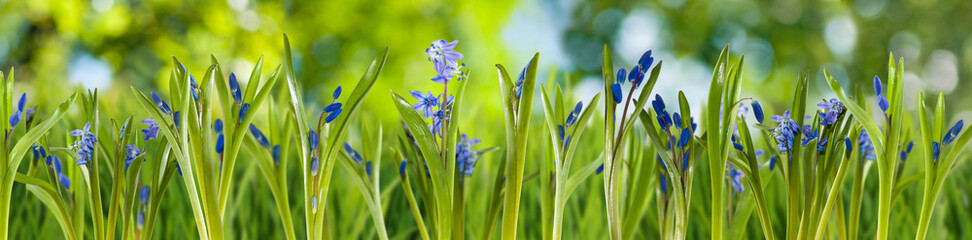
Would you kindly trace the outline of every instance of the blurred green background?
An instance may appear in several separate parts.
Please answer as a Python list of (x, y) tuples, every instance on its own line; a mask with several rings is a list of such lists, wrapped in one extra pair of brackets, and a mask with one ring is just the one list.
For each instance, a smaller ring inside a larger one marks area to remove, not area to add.
[[(390, 55), (376, 85), (364, 103), (361, 118), (381, 120), (389, 139), (401, 131), (388, 94), (389, 90), (403, 94), (409, 90), (431, 91), (433, 71), (423, 50), (436, 39), (456, 40), (470, 70), (468, 116), (462, 131), (485, 142), (478, 147), (502, 146), (502, 117), (494, 64), (501, 63), (511, 69), (521, 69), (535, 52), (541, 52), (539, 79), (546, 81), (553, 74), (558, 81), (567, 83), (576, 99), (588, 99), (600, 90), (600, 51), (604, 44), (610, 45), (619, 67), (632, 67), (642, 52), (652, 48), (656, 57), (665, 63), (655, 92), (672, 99), (682, 89), (698, 110), (704, 96), (714, 60), (727, 43), (733, 56), (746, 55), (743, 95), (758, 97), (771, 112), (782, 112), (799, 71), (809, 71), (815, 79), (811, 100), (832, 96), (822, 79), (821, 68), (826, 68), (841, 82), (868, 92), (873, 75), (886, 76), (889, 51), (905, 60), (906, 99), (914, 98), (914, 89), (947, 93), (951, 118), (971, 119), (969, 84), (959, 81), (972, 75), (972, 1), (958, 0), (765, 1), (761, 0), (696, 1), (692, 0), (634, 1), (593, 1), (559, 0), (537, 1), (486, 0), (446, 1), (415, 0), (395, 1), (271, 1), (245, 0), (207, 1), (147, 0), (0, 0), (0, 68), (16, 68), (18, 88), (28, 92), (29, 105), (52, 106), (77, 89), (99, 88), (104, 114), (113, 119), (144, 112), (130, 101), (130, 85), (144, 90), (165, 89), (173, 55), (200, 76), (213, 55), (222, 61), (224, 71), (233, 71), (244, 81), (261, 54), (267, 67), (281, 63), (283, 33), (288, 34), (294, 47), (296, 75), (303, 84), (308, 106), (318, 106), (336, 86), (354, 84), (381, 48), (390, 47)], [(237, 172), (242, 182), (229, 229), (239, 238), (283, 238), (267, 187), (251, 165)], [(605, 231), (599, 175), (572, 197), (564, 232), (568, 238), (597, 239)], [(339, 185), (331, 197), (337, 221), (336, 236), (374, 238), (371, 223), (356, 188)], [(61, 237), (57, 226), (38, 200), (19, 191), (13, 200), (25, 205), (12, 211), (12, 238)], [(176, 181), (169, 189), (156, 235), (166, 239), (196, 236), (182, 182)], [(971, 238), (969, 215), (953, 216), (946, 208), (968, 209), (969, 186), (951, 184), (935, 216), (943, 237)], [(413, 221), (398, 188), (393, 186), (385, 205), (390, 234), (400, 239), (415, 239)], [(526, 184), (521, 216), (521, 236), (537, 239), (539, 228), (528, 227), (539, 219), (538, 193), (534, 182)], [(478, 166), (470, 196), (487, 195), (492, 174), (502, 154), (488, 152)], [(912, 187), (901, 201), (909, 211), (895, 213), (894, 227), (916, 221), (921, 187)], [(487, 199), (469, 196), (468, 236), (479, 237)], [(968, 166), (962, 165), (952, 181), (970, 181)], [(697, 236), (706, 236), (707, 223), (693, 223)], [(598, 152), (580, 152), (579, 162), (592, 161)], [(874, 208), (865, 203), (863, 218), (872, 218)], [(651, 230), (651, 213), (645, 213), (646, 238)], [(704, 221), (705, 205), (700, 200), (697, 221)], [(297, 201), (298, 185), (291, 186), (292, 201)], [(597, 134), (589, 134), (586, 140), (597, 146)], [(383, 188), (397, 181), (392, 177), (384, 178)], [(294, 215), (300, 233), (302, 214)], [(385, 160), (387, 172), (398, 168)], [(751, 221), (753, 232), (760, 235), (758, 225)], [(547, 134), (536, 128), (532, 137)], [(528, 173), (537, 167), (528, 163)], [(904, 101), (912, 109), (914, 101)], [(359, 139), (353, 133), (349, 142)]]

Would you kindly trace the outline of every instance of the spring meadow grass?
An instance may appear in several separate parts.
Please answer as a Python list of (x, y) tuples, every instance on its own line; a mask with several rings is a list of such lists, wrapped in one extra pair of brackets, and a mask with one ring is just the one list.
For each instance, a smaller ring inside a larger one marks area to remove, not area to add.
[[(22, 90), (15, 68), (2, 72), (1, 133), (0, 238), (127, 239), (673, 239), (965, 239), (972, 237), (967, 185), (952, 179), (969, 175), (967, 147), (972, 139), (961, 120), (954, 120), (944, 94), (904, 88), (904, 60), (886, 52), (886, 72), (875, 72), (866, 90), (847, 88), (826, 69), (808, 70), (792, 78), (792, 88), (742, 90), (746, 56), (732, 56), (727, 45), (715, 61), (704, 99), (692, 99), (682, 92), (667, 100), (654, 89), (666, 62), (646, 48), (636, 63), (620, 60), (610, 45), (604, 45), (600, 57), (603, 86), (591, 97), (574, 96), (569, 81), (552, 68), (549, 76), (539, 76), (538, 66), (545, 56), (539, 51), (522, 66), (494, 64), (492, 79), (472, 78), (459, 40), (439, 40), (411, 49), (375, 49), (370, 62), (349, 63), (362, 66), (361, 78), (341, 81), (323, 95), (306, 94), (307, 83), (298, 76), (290, 40), (284, 34), (280, 63), (255, 62), (250, 73), (227, 72), (214, 54), (206, 66), (187, 66), (174, 56), (168, 66), (168, 89), (125, 88), (127, 105), (103, 101), (99, 89), (81, 89), (62, 97)], [(420, 51), (423, 47), (432, 88), (372, 91), (377, 82), (399, 80), (381, 75), (390, 51)], [(478, 114), (469, 105), (478, 101), (500, 101), (503, 115)], [(786, 102), (768, 102), (743, 93), (755, 91), (786, 91)], [(484, 97), (466, 89), (473, 80), (497, 85), (500, 91)], [(470, 128), (485, 128), (503, 140), (491, 147), (470, 133)], [(824, 86), (835, 98), (809, 99), (811, 88)], [(400, 115), (400, 121), (392, 124), (370, 117), (374, 113)], [(385, 100), (383, 109), (363, 109), (365, 98)], [(37, 98), (56, 98), (59, 104), (31, 104)]]

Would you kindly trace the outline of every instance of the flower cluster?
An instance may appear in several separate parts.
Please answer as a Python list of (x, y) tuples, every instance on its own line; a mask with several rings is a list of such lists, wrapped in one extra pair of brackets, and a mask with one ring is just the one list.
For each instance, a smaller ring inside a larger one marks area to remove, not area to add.
[(459, 64), (457, 61), (463, 59), (464, 55), (454, 50), (458, 43), (458, 39), (448, 43), (444, 39), (440, 39), (433, 42), (426, 50), (426, 55), (428, 55), (428, 60), (433, 63), (433, 67), (437, 74), (431, 79), (433, 82), (446, 84), (456, 76), (460, 80), (465, 79), (465, 73), (460, 70), (466, 64)]
[[(457, 62), (463, 58), (463, 55), (455, 50), (459, 40), (448, 42), (441, 39), (435, 41), (426, 49), (426, 53), (433, 64), (433, 68), (437, 74), (431, 80), (436, 83), (446, 84), (454, 78), (460, 81), (466, 79), (466, 73), (460, 69), (466, 65)], [(445, 91), (437, 96), (430, 91), (424, 93), (420, 91), (410, 91), (410, 95), (418, 101), (413, 106), (415, 110), (421, 113), (423, 117), (432, 119), (432, 123), (429, 127), (433, 135), (442, 136), (441, 130), (444, 122), (448, 121), (454, 96), (448, 96)]]
[(93, 156), (94, 152), (94, 143), (98, 142), (94, 134), (90, 131), (91, 125), (90, 122), (85, 124), (83, 128), (74, 130), (69, 133), (71, 136), (80, 137), (71, 147), (78, 154), (78, 158), (76, 161), (78, 165), (86, 165), (90, 161)]
[(461, 140), (457, 143), (456, 150), (456, 155), (457, 167), (463, 174), (468, 175), (473, 175), (474, 167), (481, 153), (474, 150), (472, 146), (480, 143), (480, 139), (469, 139), (466, 134), (461, 134)]
[(344, 146), (345, 150), (352, 160), (357, 163), (363, 165), (364, 168), (369, 177), (371, 176), (372, 168), (372, 163), (371, 161), (365, 162), (359, 153), (354, 149), (348, 143), (344, 143)]
[(616, 82), (611, 85), (612, 92), (611, 90), (613, 101), (617, 104), (621, 103), (623, 95), (621, 89), (621, 85), (626, 82), (632, 83), (631, 87), (631, 91), (640, 86), (643, 81), (648, 69), (650, 69), (655, 59), (651, 55), (653, 51), (649, 50), (642, 55), (637, 64), (628, 71), (621, 67), (617, 72)]
[(790, 111), (785, 111), (783, 115), (775, 115), (770, 117), (770, 119), (778, 123), (778, 126), (774, 129), (772, 134), (777, 143), (777, 147), (778, 151), (783, 152), (789, 151), (793, 146), (794, 139), (800, 134), (801, 127), (792, 119)]
[[(147, 142), (158, 137), (159, 125), (155, 122), (153, 118), (149, 118), (140, 122), (147, 125), (146, 129), (141, 130), (141, 132), (144, 136), (143, 141)], [(130, 164), (137, 158), (144, 153), (144, 149), (140, 149), (133, 144), (125, 145), (125, 151), (126, 156), (125, 161), (125, 169), (127, 170)]]

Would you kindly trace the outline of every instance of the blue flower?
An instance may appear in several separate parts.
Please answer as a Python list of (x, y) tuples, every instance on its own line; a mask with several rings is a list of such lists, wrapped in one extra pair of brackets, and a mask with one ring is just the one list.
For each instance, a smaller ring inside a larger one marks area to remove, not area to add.
[(140, 191), (140, 201), (143, 205), (147, 205), (149, 200), (150, 193), (150, 187), (146, 185), (147, 186), (143, 186)]
[(406, 165), (407, 167), (407, 162), (403, 160), (400, 165), (399, 171), (400, 175), (405, 175)]
[(887, 111), (889, 108), (889, 104), (887, 100), (884, 95), (879, 95), (878, 98), (878, 104), (882, 111), (887, 112)]
[(26, 102), (26, 93), (23, 93), (21, 97), (19, 98), (17, 106), (17, 111), (11, 115), (9, 121), (11, 128), (15, 127), (20, 121), (23, 117), (24, 113), (23, 113)]
[(615, 83), (611, 85), (611, 91), (613, 99), (616, 104), (620, 103), (622, 100), (622, 92), (620, 84), (616, 83)]
[(874, 148), (872, 143), (866, 130), (862, 130), (858, 137), (858, 148), (860, 149), (860, 153), (865, 159), (870, 160), (874, 160), (875, 158)]
[(270, 149), (270, 145), (269, 141), (266, 137), (255, 125), (251, 124), (249, 126), (250, 131), (253, 136), (258, 142), (259, 144), (265, 148)]
[(433, 42), (426, 50), (426, 55), (428, 55), (429, 59), (433, 64), (435, 71), (439, 73), (445, 71), (448, 65), (457, 65), (458, 61), (464, 58), (462, 54), (454, 50), (458, 43), (458, 39), (451, 42), (447, 42), (443, 39), (440, 39)]
[(234, 73), (230, 73), (229, 78), (230, 91), (233, 98), (236, 103), (241, 103), (242, 101), (242, 92), (240, 86)]
[(875, 75), (873, 79), (873, 84), (874, 90), (876, 95), (882, 95), (882, 91), (883, 87), (882, 83), (879, 77)]
[(219, 132), (215, 146), (215, 149), (218, 154), (222, 154), (224, 152), (225, 144), (224, 134), (220, 133)]
[(332, 98), (335, 100), (339, 98), (341, 94), (342, 90), (342, 87), (340, 86), (338, 86), (334, 91), (332, 95)]
[(309, 132), (308, 137), (308, 142), (311, 153), (312, 152), (316, 149), (319, 143), (319, 136), (312, 128)]
[(128, 170), (129, 165), (139, 156), (141, 152), (135, 145), (130, 144), (125, 146), (125, 150), (124, 151), (126, 155), (125, 162), (125, 169)]
[(762, 108), (758, 101), (754, 100), (751, 102), (751, 106), (753, 110), (754, 115), (757, 121), (761, 124), (763, 123), (764, 119), (764, 113)]
[(479, 153), (471, 147), (481, 142), (479, 139), (469, 139), (466, 134), (462, 134), (460, 140), (457, 144), (456, 149), (456, 159), (458, 168), (463, 174), (468, 175), (472, 175), (474, 170), (474, 166), (479, 157)]
[(743, 184), (742, 186), (741, 179), (745, 176), (742, 171), (734, 168), (734, 167), (731, 163), (727, 165), (729, 169), (727, 176), (730, 180), (731, 185), (733, 189), (733, 195), (740, 194), (745, 190)]
[(785, 111), (783, 115), (773, 115), (770, 119), (780, 124), (774, 129), (772, 134), (777, 142), (777, 146), (778, 150), (782, 152), (789, 151), (792, 147), (794, 140), (798, 135), (801, 128), (790, 116), (791, 115), (790, 111)]
[(843, 112), (844, 106), (842, 102), (835, 98), (833, 98), (828, 101), (826, 101), (816, 104), (825, 112), (819, 113), (819, 117), (823, 120), (821, 123), (823, 125), (828, 125), (837, 123), (838, 118)]
[(345, 141), (344, 146), (344, 147), (349, 156), (350, 156), (352, 160), (360, 164), (363, 163), (363, 160), (359, 153), (355, 150), (347, 143)]
[(626, 70), (623, 68), (621, 68), (617, 70), (616, 83), (620, 84), (623, 83), (626, 78)]
[(328, 114), (325, 119), (325, 123), (329, 123), (336, 119), (342, 112), (342, 109), (338, 109), (334, 111), (329, 113)]
[(961, 131), (964, 123), (963, 120), (960, 120), (952, 127), (946, 132), (944, 138), (943, 136), (942, 144), (946, 146), (952, 142), (954, 141), (954, 140)]
[(803, 132), (802, 145), (805, 146), (812, 140), (816, 139), (818, 137), (819, 133), (818, 129), (814, 129), (808, 124), (802, 127)]
[(325, 107), (323, 111), (328, 113), (336, 111), (342, 109), (342, 104), (338, 102), (337, 103), (333, 103)]
[(678, 147), (680, 148), (684, 148), (689, 142), (693, 136), (692, 135), (692, 131), (687, 128), (683, 128), (681, 134), (679, 138)]
[(217, 134), (222, 133), (223, 129), (223, 122), (221, 119), (217, 118), (214, 122), (214, 129)]
[(279, 165), (280, 153), (280, 145), (275, 145), (272, 147), (271, 154), (275, 164), (278, 165)]
[(79, 157), (76, 161), (78, 165), (85, 165), (93, 157), (94, 149), (94, 144), (97, 140), (94, 134), (90, 132), (91, 125), (89, 121), (82, 129), (77, 129), (70, 132), (69, 134), (76, 137), (80, 137), (80, 139), (75, 142), (71, 147), (75, 150)]
[(169, 114), (171, 112), (171, 108), (168, 105), (157, 93), (153, 92), (151, 94), (153, 100), (156, 104), (159, 109), (165, 114)]
[(459, 81), (466, 79), (465, 73), (461, 69), (466, 66), (464, 64), (458, 65), (450, 64), (446, 66), (445, 70), (438, 72), (438, 74), (431, 79), (431, 81), (444, 84), (450, 81), (457, 76)]
[(413, 106), (416, 110), (420, 112), (423, 116), (427, 118), (432, 117), (433, 112), (432, 108), (438, 105), (438, 101), (437, 97), (430, 92), (424, 94), (420, 91), (410, 91), (410, 93), (417, 101)]
[(432, 118), (433, 122), (431, 126), (430, 124), (430, 129), (433, 134), (433, 135), (437, 135), (441, 136), (442, 121), (445, 116), (444, 111), (440, 110), (436, 110)]
[(248, 103), (243, 103), (240, 107), (239, 115), (238, 118), (238, 122), (241, 123), (244, 119), (250, 106), (250, 104)]
[(71, 182), (71, 181), (67, 176), (63, 174), (59, 174), (59, 180), (62, 186), (64, 186), (64, 188), (70, 190)]
[(144, 141), (146, 141), (157, 138), (160, 127), (159, 126), (154, 120), (153, 118), (149, 118), (142, 121), (140, 122), (148, 126), (147, 127), (146, 129), (141, 130), (141, 132), (145, 137), (144, 136)]
[(939, 160), (940, 152), (941, 148), (939, 143), (937, 142), (932, 142), (932, 148), (933, 158), (933, 162), (937, 162), (938, 158)]

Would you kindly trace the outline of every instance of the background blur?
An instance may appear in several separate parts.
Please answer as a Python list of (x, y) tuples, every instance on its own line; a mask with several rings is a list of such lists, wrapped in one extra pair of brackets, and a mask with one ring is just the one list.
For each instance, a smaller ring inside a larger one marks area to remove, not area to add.
[[(608, 43), (613, 50), (619, 67), (632, 67), (643, 52), (652, 48), (657, 59), (665, 61), (656, 92), (670, 99), (683, 89), (692, 103), (701, 105), (716, 57), (727, 43), (734, 57), (746, 55), (743, 95), (757, 97), (773, 113), (790, 103), (790, 92), (800, 71), (809, 71), (814, 78), (811, 99), (832, 96), (822, 79), (821, 68), (827, 68), (839, 81), (866, 92), (875, 74), (885, 80), (889, 51), (905, 60), (906, 99), (911, 99), (919, 88), (931, 93), (945, 92), (952, 117), (971, 118), (969, 84), (959, 80), (972, 78), (972, 1), (956, 0), (767, 1), (757, 0), (698, 1), (692, 0), (632, 1), (596, 1), (554, 0), (546, 1), (470, 0), (451, 2), (420, 0), (388, 1), (282, 1), (238, 0), (216, 1), (140, 0), (0, 0), (0, 69), (16, 68), (17, 86), (28, 92), (29, 105), (52, 106), (77, 88), (99, 88), (109, 116), (145, 115), (129, 101), (131, 85), (144, 90), (165, 89), (173, 55), (177, 57), (197, 75), (202, 75), (211, 54), (221, 60), (224, 70), (236, 72), (244, 82), (257, 59), (263, 54), (266, 69), (282, 62), (282, 34), (287, 32), (294, 47), (296, 72), (312, 105), (318, 106), (336, 86), (354, 84), (381, 48), (390, 47), (389, 59), (374, 88), (364, 103), (361, 118), (380, 119), (390, 136), (401, 131), (387, 91), (431, 90), (433, 71), (423, 50), (436, 39), (457, 40), (471, 74), (468, 92), (472, 99), (464, 133), (485, 140), (479, 147), (503, 145), (502, 119), (494, 64), (501, 63), (511, 69), (521, 69), (535, 52), (541, 52), (539, 80), (546, 80), (554, 73), (559, 81), (568, 83), (577, 99), (587, 99), (603, 87), (600, 77), (601, 47)], [(240, 174), (247, 181), (252, 181), (252, 197), (237, 204), (244, 211), (236, 213), (238, 238), (282, 238), (266, 186), (260, 176)], [(163, 209), (183, 209), (164, 214), (157, 233), (166, 238), (195, 235), (181, 180), (173, 183)], [(23, 196), (33, 208), (14, 210), (12, 223), (37, 228), (12, 229), (12, 236), (34, 232), (60, 238), (56, 225), (38, 200)], [(388, 222), (390, 235), (410, 239), (414, 224), (403, 202), (395, 196), (385, 216), (402, 220)], [(346, 235), (367, 238), (372, 229), (363, 205), (358, 210), (338, 215), (351, 218)], [(485, 196), (490, 174), (502, 154), (489, 153), (481, 161), (475, 183)], [(597, 193), (600, 186), (591, 181), (591, 187), (570, 200), (602, 210)], [(584, 227), (568, 219), (569, 237), (599, 236), (605, 226)], [(538, 218), (537, 193), (526, 187), (522, 217)], [(480, 236), (478, 213), (486, 213), (484, 208), (469, 210), (469, 235)], [(355, 189), (346, 186), (348, 194), (331, 194), (336, 206), (360, 197)], [(968, 188), (955, 197), (968, 207)], [(537, 229), (522, 228), (525, 236), (535, 236)], [(948, 213), (939, 211), (938, 218), (949, 219)], [(296, 226), (303, 220), (295, 211)], [(904, 101), (912, 109), (914, 101)], [(907, 220), (891, 223), (907, 225)]]

